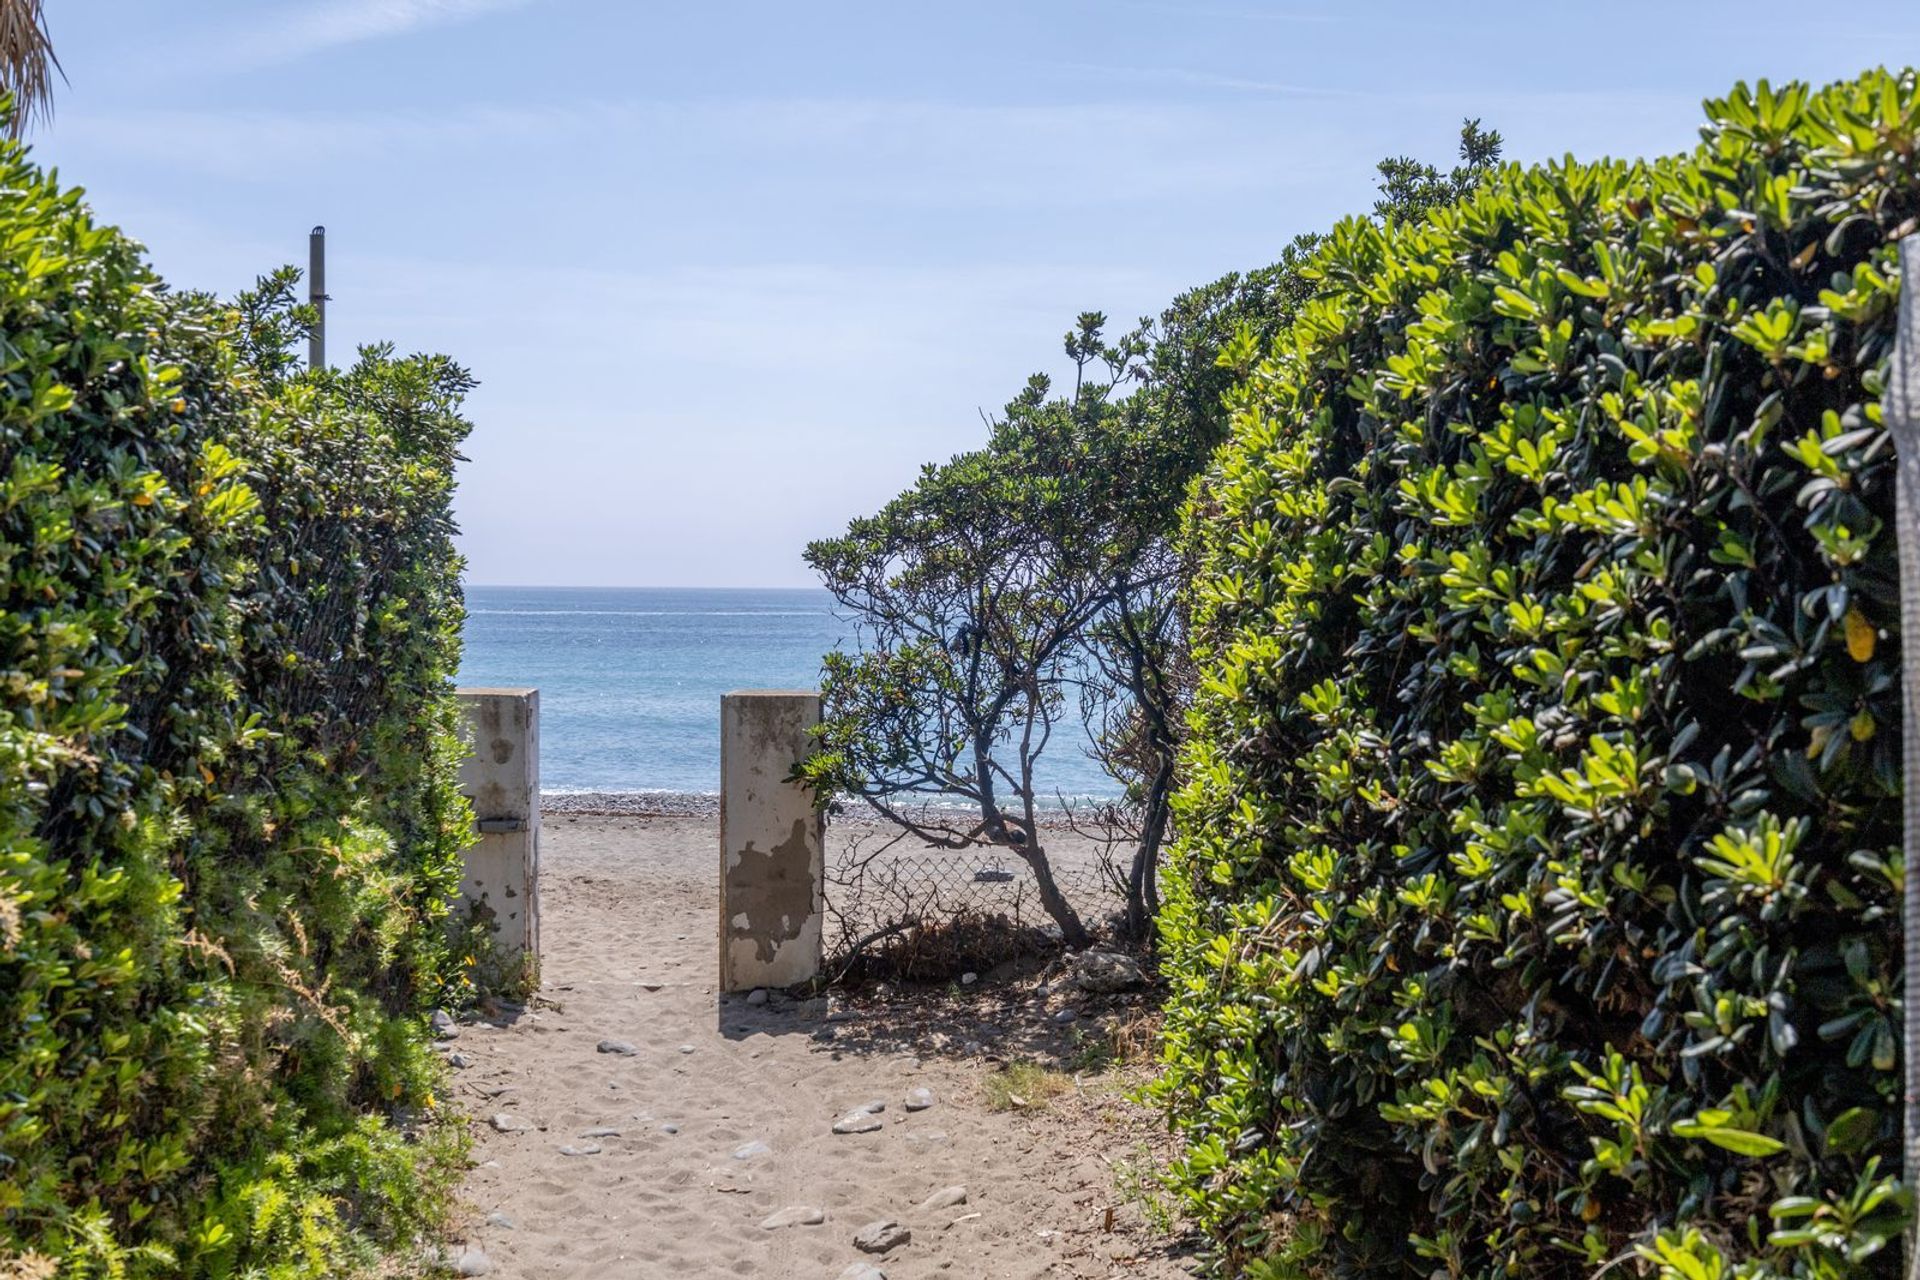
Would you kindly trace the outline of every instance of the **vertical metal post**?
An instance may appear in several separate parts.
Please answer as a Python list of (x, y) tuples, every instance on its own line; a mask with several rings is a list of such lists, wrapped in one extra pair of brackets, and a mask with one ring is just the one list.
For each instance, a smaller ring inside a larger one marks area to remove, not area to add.
[(309, 370), (325, 368), (325, 311), (327, 299), (325, 279), (325, 227), (317, 224), (309, 234), (309, 302), (315, 309), (317, 316), (309, 341)]
[[(1901, 282), (1897, 336), (1882, 408), (1897, 449), (1896, 498), (1902, 633), (1903, 701), (1903, 919), (1903, 1039), (1904, 1083), (1903, 1183), (1911, 1189), (1920, 1173), (1920, 995), (1920, 235), (1910, 235), (1898, 246)], [(1907, 1276), (1920, 1280), (1920, 1215), (1918, 1211), (1907, 1238)]]

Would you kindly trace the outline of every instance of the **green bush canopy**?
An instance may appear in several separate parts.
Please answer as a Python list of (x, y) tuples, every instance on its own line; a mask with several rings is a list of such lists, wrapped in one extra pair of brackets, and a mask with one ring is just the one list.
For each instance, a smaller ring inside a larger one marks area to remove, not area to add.
[(430, 1118), (437, 1070), (421, 1015), (462, 981), (446, 915), (472, 819), (454, 784), (459, 744), (451, 689), (461, 608), (449, 504), (467, 374), (447, 361), (370, 349), (345, 373), (294, 374), (291, 351), (301, 329), (288, 272), (231, 306), (166, 290), (118, 231), (94, 224), (80, 196), (0, 145), (0, 976), (0, 1275), (121, 1275), (341, 1275), (433, 1212), (432, 1177), (456, 1142)]
[(1160, 1094), (1190, 1146), (1175, 1174), (1232, 1272), (1254, 1276), (1573, 1276), (1892, 1275), (1898, 1270), (1900, 685), (1892, 447), (1877, 404), (1893, 341), (1897, 239), (1920, 231), (1920, 89), (1911, 70), (1814, 90), (1740, 87), (1710, 104), (1698, 149), (1660, 162), (1506, 166), (1471, 195), (1414, 223), (1345, 222), (1307, 268), (1315, 295), (1266, 352), (1239, 341), (1233, 436), (1199, 486), (1189, 516), (1199, 691), (1162, 928), (1173, 985)]

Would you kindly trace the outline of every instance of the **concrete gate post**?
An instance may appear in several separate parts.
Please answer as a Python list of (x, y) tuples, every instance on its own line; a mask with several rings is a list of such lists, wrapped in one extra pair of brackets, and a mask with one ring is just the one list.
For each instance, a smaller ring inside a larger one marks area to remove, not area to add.
[(824, 844), (823, 820), (809, 791), (786, 780), (811, 749), (811, 731), (822, 717), (820, 695), (810, 691), (742, 691), (723, 695), (721, 707), (721, 880), (719, 934), (720, 989), (724, 992), (797, 985), (816, 977), (822, 965)]
[(538, 689), (529, 688), (469, 688), (457, 690), (473, 750), (461, 765), (460, 785), (474, 809), (480, 839), (466, 853), (461, 905), (489, 920), (502, 953), (539, 956), (539, 788)]

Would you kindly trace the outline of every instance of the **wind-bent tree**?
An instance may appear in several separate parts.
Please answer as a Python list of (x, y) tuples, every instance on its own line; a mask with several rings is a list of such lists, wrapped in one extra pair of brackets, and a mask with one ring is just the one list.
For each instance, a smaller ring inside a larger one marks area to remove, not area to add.
[[(1308, 265), (1319, 237), (1296, 237), (1273, 265), (1196, 288), (1110, 345), (1100, 313), (1084, 313), (1064, 344), (1075, 371), (1072, 393), (1053, 397), (1050, 380), (1038, 374), (995, 422), (986, 448), (925, 468), (914, 487), (840, 537), (812, 543), (805, 556), (858, 626), (859, 651), (826, 656), (821, 745), (806, 774), (821, 794), (857, 800), (935, 847), (1010, 846), (1033, 868), (1043, 904), (1072, 946), (1088, 935), (1053, 878), (1038, 818), (1045, 796), (1035, 768), (1068, 716), (1072, 750), (1090, 749), (1124, 792), (1113, 824), (1133, 846), (1125, 874), (1128, 932), (1140, 937), (1154, 912), (1158, 859), (1170, 832), (1175, 767), (1192, 683), (1180, 591), (1188, 572), (1175, 547), (1190, 483), (1227, 436), (1229, 390), (1318, 286)], [(1470, 188), (1499, 162), (1500, 136), (1468, 120), (1461, 131), (1460, 165), (1447, 173), (1402, 157), (1380, 162), (1381, 219), (1414, 219)]]
[(1043, 906), (1070, 945), (1084, 945), (1088, 931), (1054, 881), (1038, 812), (1046, 798), (1038, 766), (1063, 716), (1070, 713), (1080, 647), (1089, 627), (1113, 605), (1104, 537), (1126, 523), (1114, 506), (1124, 493), (1124, 428), (1109, 395), (1138, 350), (1100, 341), (1101, 316), (1086, 315), (1066, 343), (1078, 371), (1073, 395), (1049, 399), (1049, 379), (1036, 375), (994, 424), (988, 447), (924, 469), (916, 485), (872, 517), (855, 520), (842, 537), (813, 542), (804, 554), (859, 627), (860, 651), (826, 656), (825, 721), (807, 776), (819, 791), (862, 802), (937, 848), (1010, 847), (1033, 870)]
[(46, 28), (42, 0), (0, 0), (0, 95), (11, 95), (14, 107), (5, 124), (11, 137), (20, 137), (34, 117), (50, 119), (52, 107), (52, 76), (62, 74)]

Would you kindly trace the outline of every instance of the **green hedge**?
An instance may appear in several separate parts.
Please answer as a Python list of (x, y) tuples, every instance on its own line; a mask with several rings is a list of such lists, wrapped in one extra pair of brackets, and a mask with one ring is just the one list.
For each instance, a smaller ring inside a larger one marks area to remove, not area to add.
[(1234, 436), (1197, 490), (1190, 517), (1196, 645), (1202, 675), (1162, 930), (1173, 985), (1160, 1094), (1189, 1144), (1175, 1175), (1233, 1274), (1553, 1276), (1893, 1275), (1897, 1268), (1900, 681), (1892, 449), (1877, 406), (1893, 336), (1895, 243), (1920, 216), (1920, 89), (1911, 70), (1814, 91), (1742, 87), (1712, 103), (1695, 152), (1655, 162), (1507, 167), (1467, 199), (1414, 225), (1342, 224), (1308, 270), (1319, 292), (1267, 353), (1240, 341)]
[(30, 1275), (52, 1257), (67, 1275), (344, 1275), (430, 1221), (459, 1143), (455, 1127), (431, 1123), (438, 1073), (422, 1015), (465, 981), (445, 919), (472, 820), (454, 785), (459, 742), (452, 693), (461, 606), (449, 504), (467, 375), (444, 360), (366, 350), (352, 370), (313, 378), (291, 372), (300, 319), (285, 272), (234, 306), (166, 290), (118, 231), (94, 224), (81, 200), (7, 144), (0, 148), (0, 894), (0, 1273)]

